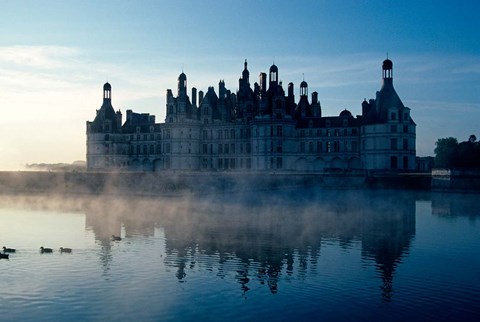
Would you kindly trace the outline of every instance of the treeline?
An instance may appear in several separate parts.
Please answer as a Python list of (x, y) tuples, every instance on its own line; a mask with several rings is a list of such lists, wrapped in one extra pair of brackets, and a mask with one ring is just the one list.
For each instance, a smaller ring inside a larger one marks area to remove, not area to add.
[(468, 140), (458, 143), (457, 139), (452, 137), (438, 139), (435, 145), (435, 167), (440, 168), (480, 168), (480, 142), (477, 142), (476, 135), (471, 135)]

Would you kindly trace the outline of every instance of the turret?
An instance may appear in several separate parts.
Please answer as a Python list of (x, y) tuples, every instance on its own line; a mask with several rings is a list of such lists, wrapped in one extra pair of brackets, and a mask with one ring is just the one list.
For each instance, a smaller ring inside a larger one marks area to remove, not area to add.
[(275, 86), (278, 85), (278, 67), (274, 64), (270, 67), (269, 74), (269, 80), (270, 82), (269, 87)]
[(393, 85), (393, 62), (387, 58), (387, 59), (383, 61), (382, 68), (382, 74), (383, 82), (383, 86), (388, 85)]
[(178, 80), (178, 87), (177, 94), (180, 98), (180, 96), (184, 96), (186, 95), (187, 85), (187, 80), (186, 76), (183, 72), (179, 75)]
[(193, 86), (191, 91), (192, 93), (192, 106), (197, 107), (197, 89), (194, 87)]

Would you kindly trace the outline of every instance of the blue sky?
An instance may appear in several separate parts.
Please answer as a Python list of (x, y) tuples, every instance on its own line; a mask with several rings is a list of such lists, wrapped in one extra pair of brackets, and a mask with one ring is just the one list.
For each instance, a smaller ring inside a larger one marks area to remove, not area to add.
[(209, 85), (217, 88), (219, 79), (224, 79), (227, 87), (233, 91), (237, 89), (244, 59), (248, 59), (251, 81), (257, 81), (259, 72), (266, 72), (274, 60), (279, 68), (279, 77), (285, 83), (294, 82), (297, 96), (303, 74), (311, 92), (318, 91), (324, 115), (337, 115), (346, 108), (356, 115), (361, 113), (361, 103), (364, 98), (374, 98), (381, 85), (381, 64), (387, 53), (394, 63), (394, 86), (405, 105), (409, 106), (417, 127), (417, 152), (419, 156), (432, 155), (436, 138), (452, 136), (465, 141), (471, 133), (479, 137), (480, 101), (480, 21), (477, 16), (480, 4), (475, 1), (181, 1), (48, 1), (0, 1), (0, 16), (0, 170), (21, 169), (24, 164), (38, 162), (71, 162), (85, 159), (85, 122), (94, 118), (96, 109), (100, 108), (103, 83), (107, 80), (112, 84), (113, 106), (125, 113), (126, 109), (155, 114), (158, 121), (163, 121), (165, 113), (165, 93), (167, 88), (175, 88), (178, 75), (183, 69), (187, 75), (189, 90), (193, 86), (205, 91)]

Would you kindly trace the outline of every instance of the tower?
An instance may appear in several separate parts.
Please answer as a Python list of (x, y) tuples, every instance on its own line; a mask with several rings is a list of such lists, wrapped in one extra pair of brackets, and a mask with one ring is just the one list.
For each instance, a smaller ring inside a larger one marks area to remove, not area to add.
[(272, 85), (278, 85), (278, 67), (274, 64), (270, 67), (269, 74), (269, 82), (270, 82), (269, 86), (272, 87)]
[(180, 98), (180, 96), (185, 96), (187, 92), (187, 78), (186, 76), (183, 72), (179, 75), (178, 80), (178, 87), (177, 94)]

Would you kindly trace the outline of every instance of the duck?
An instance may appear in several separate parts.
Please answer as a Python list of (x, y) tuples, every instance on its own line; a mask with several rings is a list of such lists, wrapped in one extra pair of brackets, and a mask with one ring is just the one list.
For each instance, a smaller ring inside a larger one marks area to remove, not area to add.
[(60, 247), (60, 252), (63, 253), (72, 253), (72, 249), (70, 248), (68, 248)]
[(112, 240), (115, 241), (120, 241), (123, 239), (119, 236), (112, 235)]
[(17, 250), (12, 248), (8, 248), (4, 246), (3, 247), (3, 252), (6, 253), (15, 253), (16, 251)]
[(51, 253), (54, 251), (50, 248), (44, 248), (42, 245), (40, 248), (40, 252), (43, 253)]
[(1, 258), (5, 259), (9, 259), (9, 254), (1, 253), (0, 254), (0, 259), (3, 259)]

